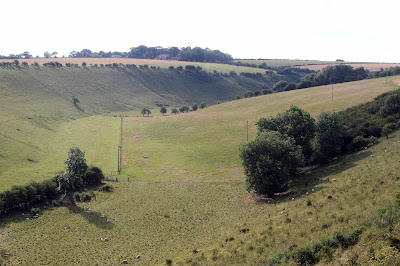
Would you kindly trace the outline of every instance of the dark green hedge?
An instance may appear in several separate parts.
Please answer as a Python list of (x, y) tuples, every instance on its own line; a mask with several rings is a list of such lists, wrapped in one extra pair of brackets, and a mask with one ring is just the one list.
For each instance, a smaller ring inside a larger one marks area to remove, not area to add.
[[(58, 197), (59, 193), (55, 179), (54, 177), (53, 179), (47, 180), (40, 182), (32, 182), (26, 185), (18, 185), (14, 186), (9, 190), (0, 193), (0, 215), (3, 214), (9, 213), (13, 211), (25, 209), (29, 207), (35, 206), (37, 204), (52, 200)], [(82, 178), (83, 182), (81, 188), (98, 184), (105, 178), (100, 168), (96, 167), (91, 167), (87, 172)]]

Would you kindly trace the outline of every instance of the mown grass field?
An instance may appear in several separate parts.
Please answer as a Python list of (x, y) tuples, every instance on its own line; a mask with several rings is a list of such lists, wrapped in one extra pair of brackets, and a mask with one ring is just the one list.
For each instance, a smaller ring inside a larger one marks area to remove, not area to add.
[[(256, 133), (255, 123), (260, 117), (274, 115), (285, 110), (293, 104), (305, 109), (315, 116), (322, 111), (338, 110), (371, 100), (376, 96), (398, 87), (382, 78), (334, 85), (334, 101), (331, 101), (331, 85), (234, 101), (185, 114), (161, 116), (155, 108), (152, 117), (123, 117), (123, 167), (119, 183), (113, 182), (114, 192), (110, 193), (97, 192), (97, 199), (87, 203), (78, 203), (77, 207), (61, 207), (43, 210), (43, 215), (37, 219), (26, 220), (27, 216), (20, 213), (0, 219), (0, 252), (11, 254), (0, 262), (6, 264), (119, 264), (126, 258), (130, 264), (163, 264), (170, 258), (174, 263), (225, 264), (263, 264), (267, 259), (294, 244), (301, 245), (330, 234), (341, 228), (351, 226), (392, 201), (394, 192), (398, 189), (398, 171), (400, 155), (399, 132), (392, 136), (389, 144), (383, 139), (380, 144), (372, 148), (377, 157), (370, 157), (371, 152), (349, 155), (336, 161), (334, 165), (314, 171), (299, 181), (299, 188), (290, 190), (290, 195), (278, 199), (274, 204), (258, 203), (246, 191), (238, 154), (238, 146), (246, 140), (246, 125), (249, 120), (249, 138), (253, 139)], [(112, 152), (115, 138), (119, 137), (119, 118), (97, 116), (62, 123), (59, 133), (53, 138), (45, 138), (49, 145), (54, 144), (58, 153), (50, 157), (63, 159), (66, 155), (65, 151), (72, 144), (82, 145), (83, 150), (98, 146), (95, 159), (87, 152), (88, 160), (103, 168), (103, 164), (112, 167), (116, 157), (108, 157)], [(193, 249), (202, 249), (198, 254), (193, 254)], [(305, 204), (308, 199), (312, 202), (312, 207)], [(108, 148), (101, 147), (103, 142), (108, 143)], [(241, 233), (241, 229), (249, 229), (248, 233)], [(331, 182), (320, 182), (328, 177)], [(84, 209), (88, 207), (92, 210), (88, 213)]]

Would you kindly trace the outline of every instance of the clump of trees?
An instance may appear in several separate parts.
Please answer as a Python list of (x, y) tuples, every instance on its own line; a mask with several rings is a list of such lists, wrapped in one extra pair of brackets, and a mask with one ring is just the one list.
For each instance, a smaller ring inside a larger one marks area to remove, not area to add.
[(371, 74), (370, 75), (371, 78), (375, 78), (391, 76), (398, 75), (400, 74), (400, 67), (398, 66), (395, 67), (393, 67), (385, 69), (380, 68), (382, 69), (380, 71), (374, 72)]
[(159, 46), (157, 47), (149, 47), (142, 45), (136, 47), (132, 47), (127, 57), (134, 58), (154, 59), (173, 60), (196, 62), (206, 62), (227, 63), (233, 60), (231, 56), (218, 50), (212, 50), (208, 48), (204, 49), (197, 47), (192, 48), (190, 47), (185, 47), (181, 48), (175, 47), (164, 48)]
[(321, 71), (317, 73), (312, 73), (308, 75), (297, 85), (297, 89), (306, 88), (308, 87), (324, 85), (340, 83), (365, 79), (368, 77), (368, 72), (362, 67), (355, 69), (349, 65), (344, 65), (340, 65), (328, 66)]
[(150, 109), (146, 108), (143, 108), (141, 111), (141, 113), (144, 117), (147, 113), (148, 117), (151, 113)]
[[(245, 171), (248, 190), (271, 196), (275, 193), (285, 191), (291, 179), (302, 165), (316, 163), (324, 163), (338, 154), (342, 147), (346, 133), (344, 126), (338, 123), (338, 113), (323, 113), (314, 120), (309, 113), (295, 106), (291, 106), (289, 110), (279, 114), (275, 117), (265, 118), (261, 118), (256, 124), (258, 127), (258, 135), (256, 139), (244, 145), (240, 148), (240, 155)], [(319, 156), (322, 152), (324, 157)], [(326, 154), (322, 151), (329, 151)]]

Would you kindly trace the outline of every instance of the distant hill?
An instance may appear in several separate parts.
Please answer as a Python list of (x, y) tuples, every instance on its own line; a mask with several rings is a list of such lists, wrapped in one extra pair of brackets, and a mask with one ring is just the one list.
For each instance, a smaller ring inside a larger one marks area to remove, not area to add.
[[(101, 67), (38, 67), (30, 66), (28, 67), (14, 67), (10, 68), (0, 67), (0, 89), (5, 95), (3, 108), (16, 108), (15, 103), (28, 100), (32, 109), (48, 108), (49, 103), (44, 104), (43, 101), (52, 100), (52, 104), (67, 105), (71, 113), (90, 115), (116, 111), (124, 111), (146, 107), (153, 107), (160, 104), (177, 105), (205, 102), (209, 105), (215, 104), (219, 101), (226, 101), (233, 100), (237, 96), (242, 97), (247, 90), (262, 90), (263, 86), (271, 86), (278, 81), (283, 80), (297, 82), (300, 77), (287, 76), (275, 74), (271, 75), (260, 75), (254, 78), (241, 76), (238, 72), (232, 75), (202, 71), (159, 69), (137, 69)], [(79, 101), (78, 105), (81, 110), (74, 108), (71, 97), (76, 97)]]

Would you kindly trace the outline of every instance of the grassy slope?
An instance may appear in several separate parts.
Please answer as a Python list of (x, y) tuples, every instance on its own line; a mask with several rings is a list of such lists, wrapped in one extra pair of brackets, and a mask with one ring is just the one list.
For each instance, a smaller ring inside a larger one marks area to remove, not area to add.
[[(249, 131), (250, 139), (256, 135), (256, 128), (255, 124), (259, 118), (276, 114), (288, 108), (292, 105), (296, 105), (307, 110), (314, 116), (323, 111), (342, 110), (350, 106), (364, 102), (394, 87), (391, 83), (386, 84), (384, 79), (368, 80), (334, 85), (334, 101), (331, 101), (331, 86), (324, 86), (234, 101), (203, 110), (187, 114), (171, 115), (167, 117), (141, 118), (124, 118), (124, 124), (126, 128), (123, 148), (127, 165), (121, 173), (128, 175), (134, 174), (137, 179), (141, 180), (150, 178), (156, 180), (170, 179), (175, 180), (188, 179), (211, 180), (220, 179), (239, 180), (243, 179), (238, 150), (239, 145), (246, 140), (246, 121), (249, 120)], [(142, 158), (146, 155), (150, 158)]]
[[(123, 175), (132, 177), (130, 182), (113, 183), (116, 191), (110, 194), (98, 193), (97, 200), (72, 208), (62, 207), (47, 211), (39, 219), (26, 221), (25, 216), (17, 215), (0, 220), (0, 250), (12, 254), (6, 261), (11, 264), (48, 263), (65, 264), (118, 264), (124, 259), (144, 265), (162, 263), (167, 259), (187, 261), (196, 260), (195, 256), (190, 254), (193, 249), (200, 247), (209, 259), (207, 263), (228, 263), (231, 257), (234, 263), (243, 263), (243, 257), (232, 256), (236, 249), (239, 255), (246, 254), (246, 263), (260, 263), (260, 254), (266, 257), (282, 251), (293, 243), (301, 244), (330, 233), (339, 228), (354, 224), (380, 206), (385, 205), (393, 196), (398, 168), (399, 146), (391, 145), (389, 154), (383, 152), (387, 145), (383, 142), (374, 148), (377, 155), (374, 159), (362, 153), (338, 161), (337, 165), (322, 169), (307, 177), (310, 181), (303, 188), (292, 192), (297, 200), (291, 201), (282, 200), (279, 204), (255, 204), (245, 190), (238, 157), (238, 145), (245, 140), (245, 120), (250, 120), (250, 138), (254, 138), (256, 131), (254, 123), (259, 117), (273, 115), (288, 108), (292, 104), (298, 105), (315, 115), (323, 110), (341, 110), (349, 106), (366, 101), (385, 91), (391, 90), (395, 87), (385, 83), (384, 78), (338, 85), (335, 86), (335, 100), (330, 102), (330, 86), (246, 99), (214, 106), (201, 111), (168, 117), (124, 118), (124, 153), (128, 164), (123, 169)], [(319, 184), (319, 178), (338, 178), (338, 182)], [(107, 223), (105, 218), (100, 218), (101, 213), (119, 220)], [(304, 193), (316, 185), (316, 192), (306, 197)], [(231, 237), (235, 239), (220, 249), (225, 239)], [(306, 209), (305, 199), (311, 199), (313, 206)], [(242, 228), (250, 228), (249, 234), (238, 233)], [(83, 212), (83, 206), (92, 208), (92, 213)], [(225, 258), (210, 258), (214, 255), (230, 255)], [(325, 198), (329, 195), (335, 196), (331, 202)], [(101, 242), (100, 237), (107, 237), (109, 241)], [(283, 208), (288, 216), (280, 216)], [(267, 243), (271, 248), (260, 250)], [(285, 223), (287, 217), (292, 219), (290, 224)], [(135, 260), (136, 254), (141, 254), (141, 259)], [(398, 135), (391, 142), (397, 143)], [(327, 228), (321, 226), (325, 223), (329, 224)], [(197, 259), (205, 263), (200, 255)], [(213, 182), (199, 182), (206, 179)]]
[[(155, 70), (136, 70), (100, 68), (38, 68), (37, 67), (0, 68), (0, 102), (2, 113), (0, 120), (0, 178), (1, 182), (0, 191), (9, 188), (14, 184), (23, 184), (30, 180), (46, 180), (56, 172), (63, 169), (62, 160), (71, 145), (79, 145), (87, 152), (89, 163), (104, 164), (103, 168), (106, 172), (115, 171), (114, 146), (118, 144), (118, 119), (102, 117), (83, 118), (98, 114), (119, 113), (145, 107), (155, 107), (156, 103), (175, 105), (189, 104), (204, 101), (210, 104), (231, 99), (249, 89), (261, 89), (262, 84), (275, 83), (284, 77), (278, 75), (253, 79), (239, 76), (233, 77), (218, 77), (205, 73), (196, 74), (185, 71), (172, 71), (167, 69)], [(79, 98), (78, 108), (72, 104), (72, 96)], [(85, 132), (80, 134), (70, 132)], [(106, 145), (100, 145), (104, 140)], [(108, 128), (112, 128), (109, 135)]]

